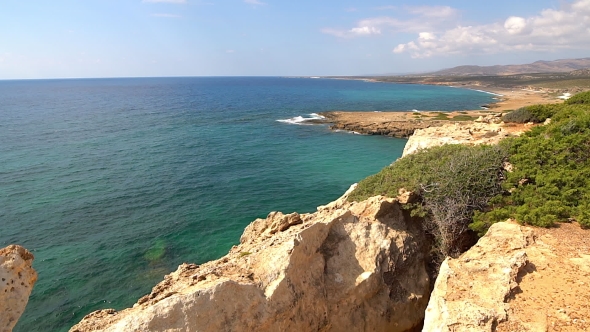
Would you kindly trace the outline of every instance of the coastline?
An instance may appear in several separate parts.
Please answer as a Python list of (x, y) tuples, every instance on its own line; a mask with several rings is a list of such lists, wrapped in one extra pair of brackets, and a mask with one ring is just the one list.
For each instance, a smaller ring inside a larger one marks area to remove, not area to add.
[(497, 96), (497, 102), (489, 105), (491, 110), (503, 112), (511, 110), (515, 110), (519, 108), (532, 105), (556, 103), (562, 103), (564, 99), (560, 99), (549, 91), (539, 91), (520, 89), (514, 88), (514, 89), (495, 87), (487, 87), (483, 88), (479, 86), (460, 86), (456, 88), (464, 88), (486, 93), (492, 94)]
[(441, 126), (448, 123), (458, 121), (470, 121), (475, 120), (481, 116), (486, 116), (492, 114), (490, 111), (464, 111), (442, 112), (435, 111), (413, 112), (361, 112), (334, 111), (319, 113), (324, 119), (313, 122), (320, 123), (330, 123), (330, 130), (339, 130), (368, 135), (377, 135), (401, 138), (408, 138), (418, 129)]
[[(556, 103), (562, 103), (563, 99), (545, 91), (538, 91), (522, 89), (514, 89), (495, 87), (486, 87), (483, 91), (481, 86), (452, 86), (456, 88), (468, 89), (495, 95), (496, 102), (486, 105), (481, 105), (486, 109), (478, 110), (458, 110), (449, 112), (433, 111), (371, 112), (335, 111), (318, 113), (322, 119), (312, 119), (307, 123), (330, 123), (330, 130), (339, 130), (368, 135), (379, 135), (400, 138), (409, 138), (415, 130), (441, 126), (451, 123), (464, 123), (482, 120), (487, 117), (500, 117), (503, 113), (523, 107), (534, 105)], [(424, 84), (428, 85), (441, 85), (439, 84)]]
[(486, 84), (480, 84), (476, 82), (463, 83), (450, 81), (431, 81), (425, 80), (413, 81), (393, 80), (381, 79), (378, 77), (320, 77), (327, 79), (350, 80), (357, 80), (372, 83), (387, 83), (443, 86), (476, 91), (493, 95), (497, 98), (497, 102), (489, 104), (489, 108), (495, 111), (505, 111), (512, 110), (531, 105), (555, 103), (564, 101), (558, 97), (558, 90), (554, 89), (527, 86), (527, 87), (518, 86), (504, 87)]

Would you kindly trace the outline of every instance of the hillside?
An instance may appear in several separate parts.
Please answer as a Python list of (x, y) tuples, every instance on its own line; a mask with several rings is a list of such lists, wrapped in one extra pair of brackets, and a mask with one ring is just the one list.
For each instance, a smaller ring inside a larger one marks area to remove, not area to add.
[(590, 67), (590, 58), (583, 58), (581, 59), (564, 59), (552, 61), (537, 61), (531, 64), (513, 65), (476, 66), (472, 66), (466, 65), (438, 71), (426, 74), (427, 75), (440, 76), (467, 76), (490, 75), (512, 75), (530, 73), (558, 73), (569, 72)]

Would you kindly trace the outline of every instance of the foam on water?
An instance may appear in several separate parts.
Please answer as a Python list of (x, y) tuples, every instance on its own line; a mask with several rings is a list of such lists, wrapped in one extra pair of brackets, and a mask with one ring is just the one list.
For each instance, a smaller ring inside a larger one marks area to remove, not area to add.
[(310, 124), (309, 121), (326, 119), (325, 118), (325, 117), (320, 115), (316, 113), (311, 113), (310, 112), (309, 117), (297, 116), (292, 118), (286, 119), (279, 119), (275, 121), (279, 122), (297, 125), (306, 125)]

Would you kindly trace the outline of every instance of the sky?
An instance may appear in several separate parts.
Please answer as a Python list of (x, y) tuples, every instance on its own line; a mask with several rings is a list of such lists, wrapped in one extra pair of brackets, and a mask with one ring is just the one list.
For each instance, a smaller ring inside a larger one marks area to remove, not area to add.
[(192, 76), (301, 76), (397, 74), (426, 72), (462, 65), (522, 64), (542, 60), (590, 57), (590, 0), (500, 0), (492, 1), (458, 0), (441, 1), (317, 0), (0, 0), (0, 79)]

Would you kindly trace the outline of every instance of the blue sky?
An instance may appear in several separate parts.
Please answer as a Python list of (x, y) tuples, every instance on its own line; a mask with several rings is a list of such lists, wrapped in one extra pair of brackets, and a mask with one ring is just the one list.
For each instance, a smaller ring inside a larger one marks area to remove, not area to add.
[(424, 72), (466, 64), (486, 65), (527, 63), (539, 60), (590, 57), (590, 0), (550, 1), (504, 1), (423, 1), (237, 0), (0, 0), (0, 79), (88, 77), (259, 75), (353, 75)]

